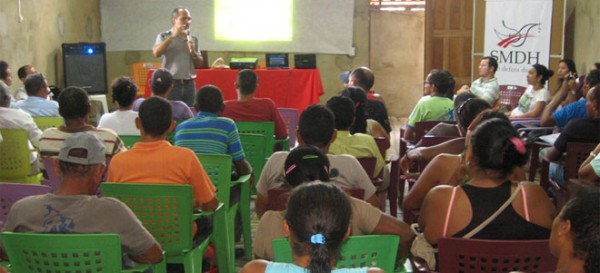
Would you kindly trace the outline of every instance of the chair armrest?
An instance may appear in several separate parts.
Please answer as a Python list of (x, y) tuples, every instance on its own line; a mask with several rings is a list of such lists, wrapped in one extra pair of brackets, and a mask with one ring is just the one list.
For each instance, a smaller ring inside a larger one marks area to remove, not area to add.
[(231, 181), (233, 187), (234, 184), (242, 184), (250, 182), (251, 174), (244, 174), (246, 175), (241, 175), (237, 180), (233, 181)]
[(283, 139), (274, 139), (274, 143), (276, 147), (277, 147), (279, 151), (289, 151), (290, 149), (290, 141), (288, 136), (287, 138)]
[(192, 220), (196, 220), (200, 218), (202, 216), (212, 216), (215, 212), (220, 210), (224, 207), (224, 203), (220, 202), (219, 203), (215, 211), (205, 211), (195, 210), (193, 214), (192, 215)]

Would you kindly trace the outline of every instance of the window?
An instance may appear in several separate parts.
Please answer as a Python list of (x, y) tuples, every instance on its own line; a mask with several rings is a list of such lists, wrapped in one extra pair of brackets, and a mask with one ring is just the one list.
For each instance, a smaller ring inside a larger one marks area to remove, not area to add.
[(370, 0), (370, 4), (371, 10), (388, 11), (415, 11), (419, 10), (421, 11), (425, 9), (425, 1), (423, 0), (420, 1), (416, 0)]

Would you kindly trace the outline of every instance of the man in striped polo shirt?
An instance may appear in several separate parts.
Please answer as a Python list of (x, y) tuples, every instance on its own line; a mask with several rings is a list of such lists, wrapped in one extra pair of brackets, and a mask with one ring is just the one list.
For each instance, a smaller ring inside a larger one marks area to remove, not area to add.
[(213, 154), (226, 154), (231, 156), (235, 167), (235, 171), (240, 175), (248, 174), (252, 172), (252, 168), (249, 163), (245, 160), (245, 155), (241, 145), (238, 131), (235, 122), (228, 118), (217, 116), (223, 109), (224, 105), (221, 90), (217, 87), (213, 85), (205, 85), (197, 91), (195, 101), (195, 106), (198, 113), (195, 117), (188, 120), (178, 125), (175, 132), (175, 145), (188, 148), (192, 150), (196, 153)]

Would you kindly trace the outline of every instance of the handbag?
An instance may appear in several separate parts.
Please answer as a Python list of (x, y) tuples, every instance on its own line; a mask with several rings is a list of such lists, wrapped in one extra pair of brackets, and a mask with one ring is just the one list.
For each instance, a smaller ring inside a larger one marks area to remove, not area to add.
[[(414, 234), (416, 235), (411, 246), (410, 252), (412, 256), (422, 259), (430, 270), (434, 270), (436, 267), (436, 261), (435, 254), (439, 251), (431, 245), (426, 239), (423, 233), (416, 222), (410, 226)], [(469, 239), (484, 228), (509, 206), (521, 190), (521, 186), (519, 185), (509, 198), (505, 202), (502, 206), (501, 206), (489, 217), (478, 226), (462, 237), (462, 238)], [(455, 187), (452, 194), (451, 203), (448, 210), (450, 210), (457, 187)]]

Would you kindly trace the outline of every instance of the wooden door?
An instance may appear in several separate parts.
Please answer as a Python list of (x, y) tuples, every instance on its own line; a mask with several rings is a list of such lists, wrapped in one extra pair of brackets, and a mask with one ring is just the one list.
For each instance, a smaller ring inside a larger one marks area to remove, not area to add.
[(425, 28), (425, 58), (424, 75), (427, 75), (431, 69), (442, 69), (447, 70), (454, 76), (456, 83), (456, 89), (465, 84), (471, 84), (472, 49), (473, 33), (473, 1), (469, 0), (427, 0), (426, 5)]

